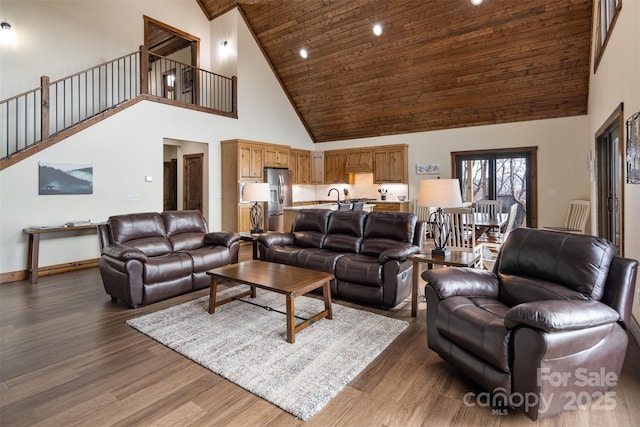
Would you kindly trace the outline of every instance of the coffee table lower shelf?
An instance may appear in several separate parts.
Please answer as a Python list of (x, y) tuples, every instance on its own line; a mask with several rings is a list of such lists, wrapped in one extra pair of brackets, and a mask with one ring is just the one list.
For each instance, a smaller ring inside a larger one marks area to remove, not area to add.
[[(247, 296), (255, 298), (257, 288), (273, 292), (284, 294), (286, 299), (287, 339), (288, 343), (295, 343), (295, 334), (309, 326), (316, 321), (324, 318), (332, 320), (330, 281), (334, 278), (333, 274), (281, 264), (272, 263), (256, 260), (251, 260), (214, 269), (207, 272), (211, 279), (209, 307), (208, 312), (213, 315), (217, 307)], [(295, 298), (322, 287), (323, 292), (324, 310), (296, 325), (295, 320)], [(242, 292), (221, 300), (217, 300), (217, 290), (218, 282), (221, 278), (250, 286), (250, 290)]]

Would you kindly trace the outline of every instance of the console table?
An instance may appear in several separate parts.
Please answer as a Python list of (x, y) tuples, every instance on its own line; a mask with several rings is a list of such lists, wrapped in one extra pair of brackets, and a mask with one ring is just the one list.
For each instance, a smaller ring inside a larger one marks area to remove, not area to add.
[(40, 240), (40, 236), (43, 234), (53, 234), (67, 232), (74, 232), (84, 230), (92, 230), (97, 231), (97, 224), (86, 224), (88, 225), (68, 226), (55, 226), (33, 227), (26, 228), (22, 231), (29, 235), (29, 239), (27, 263), (27, 275), (31, 283), (33, 284), (37, 283), (38, 277), (39, 246)]

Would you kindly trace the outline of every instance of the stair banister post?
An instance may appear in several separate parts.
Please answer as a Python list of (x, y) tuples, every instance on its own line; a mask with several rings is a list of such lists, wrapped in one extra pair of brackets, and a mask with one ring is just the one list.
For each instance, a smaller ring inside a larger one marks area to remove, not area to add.
[(41, 122), (40, 123), (40, 127), (41, 135), (40, 140), (46, 140), (50, 135), (50, 93), (50, 81), (48, 76), (41, 76), (40, 81), (41, 90), (40, 115)]
[(237, 76), (232, 76), (232, 113), (237, 115)]
[(149, 58), (146, 47), (144, 45), (140, 45), (139, 50), (140, 48), (140, 94), (144, 95), (148, 94), (148, 84), (149, 62)]

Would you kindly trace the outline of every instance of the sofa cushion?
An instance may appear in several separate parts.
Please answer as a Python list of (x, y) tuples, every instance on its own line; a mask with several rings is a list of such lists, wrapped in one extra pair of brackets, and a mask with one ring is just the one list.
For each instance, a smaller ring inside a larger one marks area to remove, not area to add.
[(510, 331), (505, 327), (504, 319), (509, 308), (497, 299), (454, 296), (441, 301), (437, 307), (436, 327), (441, 335), (505, 373), (509, 373), (509, 349)]
[(231, 263), (231, 254), (228, 247), (224, 246), (203, 246), (203, 247), (182, 252), (187, 254), (191, 257), (193, 264), (193, 272), (203, 272), (208, 270), (226, 265)]
[(149, 258), (143, 266), (143, 282), (146, 284), (163, 282), (186, 276), (190, 277), (192, 270), (192, 260), (190, 256), (184, 253), (173, 253), (168, 255), (153, 257)]
[(201, 248), (204, 244), (204, 237), (207, 232), (206, 223), (200, 211), (196, 210), (186, 210), (184, 211), (166, 211), (161, 213), (165, 226), (168, 238), (172, 245), (173, 251), (180, 251)]
[(169, 254), (172, 250), (171, 244), (166, 237), (165, 227), (161, 215), (155, 212), (151, 213), (139, 213), (114, 216), (109, 218), (108, 222), (111, 235), (111, 243), (122, 244), (135, 248), (141, 251), (146, 255), (151, 257)]
[(297, 212), (292, 228), (295, 245), (304, 248), (314, 247), (318, 248), (322, 247), (325, 235), (327, 231), (328, 219), (332, 212), (331, 210), (323, 209), (302, 209)]
[(588, 299), (585, 295), (570, 288), (565, 287), (557, 283), (544, 281), (540, 279), (511, 275), (499, 273), (498, 276), (500, 282), (499, 293), (499, 299), (508, 305), (513, 306), (523, 303), (528, 302), (544, 300), (584, 300)]
[(351, 253), (358, 253), (362, 242), (365, 220), (367, 216), (367, 212), (361, 211), (336, 211), (330, 216), (328, 225), (327, 234), (324, 239), (323, 248), (336, 252)]
[(375, 287), (381, 287), (383, 284), (383, 266), (379, 264), (377, 258), (372, 257), (360, 254), (346, 254), (337, 260), (335, 274), (339, 280)]
[(412, 244), (417, 220), (417, 218), (414, 214), (408, 213), (380, 212), (372, 212), (367, 216), (364, 230), (363, 241), (361, 246), (360, 253), (370, 256), (377, 257), (385, 250), (395, 246), (399, 242)]
[[(503, 246), (496, 270), (499, 274), (520, 276), (558, 284), (582, 294), (579, 298), (599, 300), (602, 296), (610, 265), (616, 253), (615, 246), (607, 240), (597, 237), (571, 234), (552, 231), (519, 228), (512, 231)], [(531, 286), (522, 287), (522, 292), (515, 288), (509, 289), (509, 297), (513, 303), (530, 301)], [(542, 246), (546, 250), (539, 250)]]
[(326, 249), (312, 248), (307, 248), (299, 251), (296, 258), (296, 266), (309, 269), (331, 273), (334, 274), (337, 260), (345, 254), (331, 251)]
[(260, 256), (263, 261), (278, 263), (292, 265), (297, 265), (297, 255), (303, 249), (296, 246), (275, 246), (271, 247), (267, 247), (261, 250), (261, 254)]

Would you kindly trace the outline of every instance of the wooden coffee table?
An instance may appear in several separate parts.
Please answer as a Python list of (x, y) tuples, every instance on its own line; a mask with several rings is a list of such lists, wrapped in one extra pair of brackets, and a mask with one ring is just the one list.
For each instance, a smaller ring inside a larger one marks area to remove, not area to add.
[[(321, 318), (332, 319), (331, 295), (330, 290), (330, 280), (334, 278), (333, 274), (286, 265), (255, 260), (250, 260), (206, 271), (211, 277), (210, 299), (208, 312), (213, 315), (216, 307), (247, 296), (255, 297), (257, 288), (286, 295), (287, 342), (295, 344), (295, 334)], [(295, 298), (322, 287), (325, 310), (304, 321), (295, 326)], [(216, 300), (219, 277), (250, 286), (250, 290), (243, 292), (222, 300)]]

